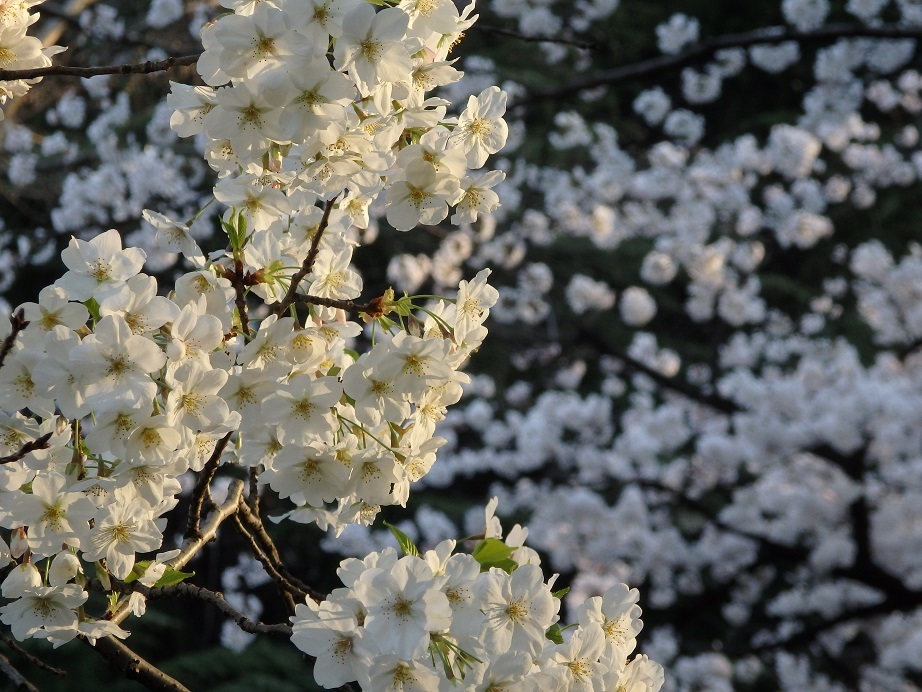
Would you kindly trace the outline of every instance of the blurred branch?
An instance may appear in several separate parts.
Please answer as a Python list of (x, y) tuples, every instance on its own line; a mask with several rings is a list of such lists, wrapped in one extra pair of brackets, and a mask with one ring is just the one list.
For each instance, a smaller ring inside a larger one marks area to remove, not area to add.
[(23, 79), (31, 79), (52, 76), (74, 76), (84, 78), (110, 74), (146, 74), (168, 70), (174, 67), (194, 65), (198, 60), (201, 54), (196, 54), (178, 57), (169, 57), (161, 61), (91, 67), (54, 66), (17, 70), (0, 70), (0, 81), (9, 81)]
[(566, 85), (554, 89), (531, 91), (524, 99), (509, 104), (509, 110), (520, 108), (534, 101), (560, 99), (594, 88), (613, 85), (621, 82), (648, 77), (687, 66), (709, 58), (722, 49), (745, 48), (760, 45), (772, 45), (792, 41), (805, 45), (828, 43), (843, 38), (912, 39), (922, 38), (922, 27), (908, 27), (893, 25), (870, 26), (854, 23), (834, 23), (809, 31), (801, 31), (788, 27), (772, 27), (745, 32), (733, 33), (706, 39), (675, 55), (662, 55), (606, 70), (578, 79), (569, 80)]
[(597, 44), (584, 42), (572, 39), (543, 35), (527, 35), (513, 30), (477, 23), (472, 28), (472, 30), (489, 34), (509, 37), (526, 42), (551, 43), (571, 46), (577, 48), (587, 50), (595, 50), (599, 47)]

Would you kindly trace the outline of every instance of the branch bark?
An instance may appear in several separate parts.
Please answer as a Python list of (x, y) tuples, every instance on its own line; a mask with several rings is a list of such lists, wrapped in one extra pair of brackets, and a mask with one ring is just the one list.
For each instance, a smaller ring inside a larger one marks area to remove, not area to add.
[(136, 681), (151, 690), (169, 690), (173, 692), (190, 692), (184, 685), (147, 661), (114, 637), (108, 636), (98, 640), (93, 648), (108, 661), (127, 678)]
[(149, 61), (142, 63), (87, 67), (76, 67), (56, 65), (46, 67), (17, 70), (0, 70), (0, 81), (10, 81), (24, 79), (32, 79), (53, 76), (73, 76), (83, 78), (88, 78), (100, 75), (122, 74), (147, 74), (164, 71), (176, 67), (193, 65), (198, 61), (200, 54), (170, 57), (160, 61)]
[[(214, 539), (221, 524), (236, 512), (242, 497), (244, 486), (242, 481), (235, 479), (229, 486), (226, 500), (209, 514), (208, 518), (201, 528), (197, 535), (187, 538), (181, 547), (179, 555), (168, 561), (167, 565), (175, 570), (179, 570), (192, 560), (207, 543)], [(123, 622), (130, 613), (127, 601), (122, 603), (114, 610), (110, 619), (116, 624)]]
[(216, 473), (221, 456), (232, 434), (230, 432), (218, 441), (211, 455), (204, 465), (199, 480), (194, 489), (191, 497), (187, 527), (185, 534), (186, 538), (200, 535), (200, 525), (202, 510), (210, 483)]
[(319, 245), (323, 234), (329, 223), (329, 218), (336, 201), (335, 197), (325, 203), (323, 214), (313, 238), (307, 255), (301, 267), (291, 278), (290, 286), (283, 299), (275, 307), (274, 314), (281, 317), (295, 301), (298, 287), (300, 283), (311, 271), (319, 251)]

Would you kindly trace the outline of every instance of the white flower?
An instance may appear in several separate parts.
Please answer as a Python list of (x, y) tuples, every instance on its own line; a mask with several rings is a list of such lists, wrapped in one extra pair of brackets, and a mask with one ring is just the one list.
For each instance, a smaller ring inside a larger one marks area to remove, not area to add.
[(360, 653), (363, 648), (360, 643), (364, 632), (358, 625), (358, 617), (361, 606), (355, 599), (345, 596), (346, 589), (339, 589), (331, 593), (329, 598), (319, 604), (308, 596), (305, 604), (297, 604), (295, 614), (291, 619), (293, 624), (291, 640), (298, 649), (316, 658), (313, 671), (315, 682), (329, 689), (335, 688), (357, 679), (359, 671), (365, 669), (371, 661)]
[(77, 615), (74, 609), (83, 604), (89, 595), (77, 584), (67, 584), (59, 587), (51, 586), (47, 587), (37, 586), (30, 589), (19, 599), (0, 608), (0, 621), (10, 626), (13, 636), (20, 641), (38, 635), (43, 630), (47, 633), (57, 631), (77, 629)]
[(363, 574), (355, 584), (354, 589), (357, 597), (367, 610), (364, 625), (373, 644), (384, 654), (391, 653), (404, 660), (421, 657), (428, 647), (431, 633), (443, 632), (450, 626), (452, 613), (447, 597), (439, 588), (439, 583), (424, 560), (414, 556), (404, 556), (390, 569), (372, 569)]
[(88, 545), (83, 554), (87, 560), (93, 561), (105, 558), (107, 570), (117, 578), (123, 580), (131, 573), (137, 552), (147, 552), (157, 549), (161, 544), (163, 537), (160, 531), (154, 523), (152, 507), (137, 495), (131, 486), (116, 489), (114, 498), (96, 517)]
[(507, 94), (493, 85), (484, 90), (477, 96), (470, 96), (467, 106), (459, 118), (458, 123), (449, 139), (449, 146), (459, 147), (466, 154), (468, 166), (474, 170), (483, 166), (488, 156), (499, 151), (505, 145), (508, 134), (508, 127), (502, 117), (505, 112)]
[(355, 82), (362, 96), (368, 96), (381, 82), (401, 82), (409, 79), (413, 67), (406, 45), (403, 40), (410, 17), (400, 8), (390, 8), (377, 12), (368, 4), (362, 3), (347, 13), (342, 22), (343, 35), (337, 39), (334, 53), (336, 70), (347, 71)]
[(407, 232), (419, 224), (436, 225), (447, 217), (449, 206), (457, 201), (460, 188), (460, 181), (449, 174), (448, 168), (438, 169), (427, 161), (419, 160), (412, 163), (407, 167), (404, 178), (393, 183), (388, 191), (386, 206), (388, 223), (398, 230)]
[(491, 650), (501, 653), (509, 650), (536, 653), (542, 649), (546, 631), (557, 619), (560, 601), (552, 596), (544, 580), (541, 568), (531, 563), (519, 567), (510, 575), (496, 567), (483, 574), (476, 586), (480, 606), (487, 618), (487, 629), (485, 633), (485, 643)]
[[(63, 543), (76, 547), (84, 547), (89, 530), (88, 522), (96, 512), (92, 504), (83, 494), (66, 490), (66, 478), (56, 472), (38, 476), (32, 481), (32, 494), (21, 494), (15, 499), (11, 508), (11, 516), (16, 525), (28, 527), (29, 548), (38, 556), (57, 555)], [(5, 525), (9, 525), (10, 518), (6, 518)]]
[(499, 197), (491, 188), (505, 179), (505, 173), (501, 171), (489, 171), (475, 177), (465, 176), (460, 182), (461, 194), (461, 199), (456, 203), (455, 212), (450, 219), (451, 224), (472, 223), (476, 221), (481, 213), (486, 214), (493, 212), (500, 206)]
[(69, 245), (61, 254), (62, 260), (69, 270), (54, 285), (64, 289), (72, 300), (83, 301), (92, 297), (98, 300), (139, 272), (144, 262), (146, 255), (142, 250), (135, 248), (122, 249), (121, 235), (113, 229), (99, 235), (87, 242), (72, 238)]
[(109, 314), (98, 322), (95, 333), (87, 336), (70, 350), (70, 369), (82, 387), (88, 406), (97, 411), (109, 410), (124, 405), (134, 408), (140, 408), (150, 403), (158, 389), (149, 374), (159, 370), (167, 358), (153, 340), (133, 333), (127, 323), (121, 316)]
[(639, 327), (646, 325), (656, 314), (656, 303), (647, 291), (641, 287), (629, 287), (622, 292), (619, 308), (623, 321), (630, 326)]

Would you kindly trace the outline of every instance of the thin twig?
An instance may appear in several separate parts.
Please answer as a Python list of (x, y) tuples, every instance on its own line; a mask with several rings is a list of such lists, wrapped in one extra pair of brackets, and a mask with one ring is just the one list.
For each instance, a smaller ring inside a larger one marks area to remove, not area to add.
[(594, 50), (598, 49), (598, 44), (583, 42), (576, 40), (545, 35), (527, 35), (513, 30), (477, 23), (471, 28), (479, 32), (509, 37), (526, 42), (549, 43), (566, 45), (587, 50)]
[(295, 300), (299, 284), (311, 271), (319, 251), (319, 247), (322, 236), (329, 223), (329, 218), (338, 195), (325, 203), (323, 214), (313, 238), (307, 255), (301, 267), (291, 278), (289, 288), (284, 297), (277, 305), (274, 314), (280, 317), (285, 313)]
[(178, 57), (169, 57), (160, 61), (149, 61), (142, 63), (87, 67), (75, 67), (59, 65), (37, 68), (14, 70), (0, 70), (0, 81), (9, 81), (23, 79), (30, 79), (53, 76), (73, 76), (83, 78), (88, 78), (100, 75), (115, 74), (148, 74), (168, 70), (174, 67), (194, 65), (198, 60), (201, 54), (195, 54)]
[(54, 433), (53, 430), (33, 440), (26, 443), (16, 452), (7, 456), (0, 457), (0, 465), (6, 464), (20, 460), (33, 451), (48, 448), (48, 442)]
[(279, 588), (281, 597), (286, 604), (286, 608), (291, 615), (295, 612), (295, 605), (294, 596), (297, 596), (299, 601), (305, 600), (306, 593), (289, 582), (275, 567), (272, 562), (258, 544), (253, 535), (249, 533), (237, 514), (233, 518), (235, 528), (248, 545), (252, 554), (261, 564), (267, 573), (276, 583)]
[(203, 466), (200, 477), (194, 489), (191, 497), (187, 527), (185, 534), (186, 538), (200, 535), (199, 526), (201, 520), (202, 508), (210, 483), (214, 477), (220, 462), (220, 458), (232, 434), (230, 431), (217, 443), (210, 457)]
[(770, 45), (793, 41), (803, 44), (823, 43), (843, 38), (915, 39), (922, 38), (922, 27), (899, 26), (895, 25), (869, 26), (852, 23), (837, 23), (824, 26), (812, 31), (801, 31), (788, 27), (772, 27), (718, 36), (704, 40), (675, 55), (662, 55), (626, 65), (616, 67), (579, 79), (568, 80), (566, 85), (553, 89), (529, 92), (525, 98), (509, 105), (508, 110), (520, 108), (533, 101), (561, 99), (589, 89), (652, 76), (660, 73), (677, 69), (709, 58), (722, 49), (745, 48), (757, 45)]
[(271, 562), (273, 567), (289, 585), (291, 585), (302, 598), (305, 594), (321, 601), (326, 597), (302, 582), (285, 568), (280, 555), (271, 537), (268, 533), (259, 515), (252, 513), (246, 503), (242, 502), (237, 515), (242, 526), (256, 541), (259, 549)]
[(6, 645), (20, 656), (24, 658), (32, 665), (44, 671), (52, 674), (58, 677), (66, 677), (67, 671), (50, 665), (27, 651), (8, 635), (0, 630), (0, 638)]
[[(221, 593), (198, 586), (182, 582), (177, 584), (161, 587), (148, 587), (136, 581), (129, 583), (112, 580), (112, 590), (124, 594), (139, 593), (149, 600), (158, 600), (163, 598), (178, 597), (196, 598), (215, 607), (230, 618), (245, 632), (256, 634), (279, 634), (290, 637), (292, 630), (291, 626), (285, 623), (277, 624), (268, 624), (255, 622), (229, 604)], [(88, 582), (88, 588), (103, 591), (109, 591), (97, 580), (93, 579)]]

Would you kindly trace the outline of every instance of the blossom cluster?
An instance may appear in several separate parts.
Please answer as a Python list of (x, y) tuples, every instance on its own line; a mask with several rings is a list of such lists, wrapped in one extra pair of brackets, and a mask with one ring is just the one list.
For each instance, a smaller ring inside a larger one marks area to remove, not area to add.
[[(365, 2), (323, 5), (291, 2), (284, 7), (245, 4), (206, 28), (200, 70), (217, 89), (175, 86), (173, 126), (182, 136), (204, 131), (207, 158), (223, 175), (213, 194), (224, 205), (228, 248), (205, 255), (184, 225), (156, 212), (144, 212), (161, 248), (181, 253), (196, 269), (179, 277), (169, 296), (158, 295), (157, 280), (141, 271), (147, 254), (139, 248), (124, 248), (115, 229), (87, 241), (73, 238), (61, 257), (69, 271), (19, 312), (7, 330), (0, 380), (2, 447), (0, 525), (13, 530), (12, 555), (21, 565), (4, 583), (3, 596), (18, 599), (2, 608), (2, 620), (20, 637), (46, 637), (56, 641), (96, 633), (76, 610), (86, 599), (81, 558), (120, 581), (145, 575), (152, 567), (136, 559), (161, 547), (166, 513), (177, 504), (181, 475), (230, 463), (252, 469), (260, 483), (293, 502), (290, 519), (340, 531), (348, 522), (371, 522), (382, 505), (406, 503), (410, 485), (427, 473), (443, 440), (433, 435), (435, 424), (459, 397), (466, 378), (458, 369), (487, 334), (483, 324), (497, 298), (485, 271), (461, 285), (457, 300), (420, 303), (388, 293), (362, 307), (351, 301), (362, 291), (361, 277), (350, 267), (354, 243), (346, 238), (350, 227), (363, 225), (364, 210), (381, 192), (387, 195), (388, 216), (400, 231), (445, 220), (449, 203), (468, 221), (498, 204), (490, 189), (503, 175), (475, 172), (505, 142), (504, 94), (488, 88), (457, 119), (446, 117), (446, 100), (425, 98), (425, 91), (461, 76), (444, 58), (462, 29), (473, 21), (449, 3), (375, 10)], [(374, 322), (371, 347), (361, 355), (350, 348), (363, 327), (346, 319), (347, 308)], [(256, 297), (265, 301), (258, 326), (248, 318)], [(44, 559), (62, 568), (42, 576), (32, 565)], [(123, 634), (113, 622), (93, 626)], [(294, 309), (299, 302), (311, 306), (304, 317)], [(324, 55), (333, 44), (333, 67)]]
[[(444, 440), (434, 430), (470, 379), (459, 370), (487, 335), (483, 324), (498, 298), (485, 269), (459, 286), (456, 299), (397, 297), (392, 290), (361, 304), (362, 280), (352, 265), (353, 229), (368, 226), (368, 208), (382, 195), (387, 219), (398, 231), (443, 222), (453, 206), (452, 223), (470, 223), (499, 205), (492, 189), (504, 176), (481, 168), (506, 141), (505, 94), (493, 86), (472, 97), (459, 117), (447, 116), (448, 102), (425, 93), (461, 77), (446, 57), (457, 36), (476, 19), (450, 2), (401, 5), (377, 11), (364, 2), (305, 2), (242, 4), (203, 30), (204, 52), (197, 66), (208, 87), (173, 85), (171, 126), (180, 136), (197, 136), (220, 179), (214, 189), (228, 246), (205, 254), (185, 223), (154, 211), (143, 212), (160, 250), (180, 253), (192, 266), (165, 296), (143, 267), (148, 255), (110, 230), (86, 241), (73, 237), (61, 256), (68, 272), (18, 311), (0, 333), (0, 525), (11, 531), (11, 545), (0, 544), (0, 555), (12, 563), (1, 587), (0, 619), (18, 639), (45, 638), (56, 646), (76, 638), (127, 637), (119, 624), (128, 613), (144, 614), (144, 589), (180, 581), (191, 550), (161, 552), (168, 513), (177, 506), (185, 474), (200, 474), (190, 508), (189, 540), (200, 538), (197, 509), (211, 499), (209, 483), (219, 467), (250, 470), (252, 500), (267, 487), (294, 507), (282, 516), (339, 534), (348, 524), (370, 524), (384, 505), (406, 505), (411, 485), (427, 475)], [(361, 677), (373, 688), (386, 683), (432, 689), (460, 675), (467, 687), (505, 681), (556, 687), (659, 689), (663, 669), (641, 656), (629, 661), (640, 626), (636, 592), (622, 585), (581, 608), (577, 630), (565, 642), (557, 623), (560, 601), (545, 582), (534, 550), (506, 548), (489, 516), (492, 532), (473, 555), (453, 555), (454, 542), (398, 559), (394, 550), (345, 563), (340, 573), (348, 588), (298, 607), (292, 641), (318, 656), (317, 681), (335, 685)], [(95, 617), (85, 609), (91, 587), (109, 592), (109, 609)], [(425, 663), (427, 652), (443, 661), (442, 669)], [(349, 312), (361, 313), (368, 327), (348, 319)], [(356, 351), (364, 331), (371, 345)]]
[[(51, 66), (51, 56), (65, 50), (59, 46), (44, 47), (40, 39), (28, 34), (29, 27), (39, 19), (39, 14), (30, 12), (31, 7), (40, 3), (44, 0), (28, 0), (19, 2), (0, 2), (0, 69), (9, 70), (21, 70)], [(40, 78), (0, 81), (0, 105), (6, 104), (9, 100), (24, 95)], [(4, 112), (0, 109), (0, 121)]]
[(456, 552), (456, 542), (450, 539), (423, 553), (396, 530), (406, 554), (402, 558), (394, 548), (343, 561), (337, 573), (345, 587), (334, 590), (327, 599), (319, 603), (309, 598), (293, 615), (293, 644), (315, 658), (314, 680), (329, 689), (357, 680), (366, 690), (402, 689), (434, 692), (441, 689), (485, 690), (623, 690), (627, 692), (655, 692), (664, 684), (663, 668), (642, 654), (629, 660), (642, 626), (637, 590), (620, 583), (585, 601), (576, 612), (577, 623), (561, 629), (559, 622), (560, 597), (567, 591), (552, 593), (554, 577), (546, 584), (537, 553), (522, 544), (528, 533), (516, 525), (503, 543), (500, 524), (493, 516), (496, 499), (487, 508), (487, 530), (472, 554)]

